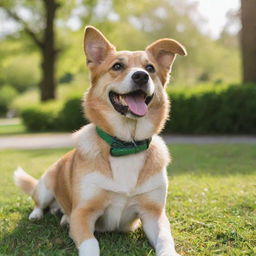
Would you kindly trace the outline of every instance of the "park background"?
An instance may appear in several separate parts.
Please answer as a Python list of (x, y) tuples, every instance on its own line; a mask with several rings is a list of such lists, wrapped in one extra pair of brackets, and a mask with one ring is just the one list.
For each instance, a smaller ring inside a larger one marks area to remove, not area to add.
[(85, 24), (92, 24), (98, 28), (120, 49), (136, 50), (143, 49), (154, 40), (165, 37), (173, 38), (184, 44), (188, 52), (188, 58), (177, 58), (168, 88), (168, 92), (172, 102), (171, 121), (167, 123), (165, 132), (196, 134), (250, 134), (256, 133), (256, 111), (256, 88), (252, 83), (256, 83), (255, 58), (255, 28), (254, 1), (244, 0), (242, 13), (239, 0), (221, 2), (184, 0), (138, 1), (74, 1), (6, 1), (1, 1), (0, 17), (1, 21), (0, 54), (0, 116), (21, 117), (22, 125), (8, 127), (9, 133), (27, 130), (34, 131), (46, 131), (61, 130), (72, 131), (79, 128), (84, 122), (80, 105), (81, 95), (89, 87), (88, 70), (85, 65), (82, 43)]
[[(59, 218), (55, 216), (49, 216), (41, 222), (36, 224), (29, 223), (27, 217), (33, 204), (13, 186), (11, 175), (16, 166), (21, 165), (36, 177), (40, 176), (47, 167), (68, 151), (69, 147), (50, 149), (29, 145), (36, 141), (49, 140), (62, 134), (75, 131), (87, 122), (83, 117), (81, 106), (81, 99), (84, 92), (89, 86), (89, 78), (82, 46), (85, 25), (93, 25), (100, 29), (119, 50), (141, 50), (154, 41), (162, 37), (174, 38), (183, 44), (188, 52), (188, 57), (177, 57), (167, 90), (171, 100), (171, 115), (163, 133), (168, 144), (174, 160), (168, 171), (171, 186), (167, 204), (167, 212), (172, 224), (178, 252), (183, 255), (256, 255), (256, 222), (255, 184), (256, 156), (255, 136), (256, 127), (256, 0), (150, 0), (130, 1), (110, 0), (1, 0), (0, 5), (0, 172), (2, 176), (0, 183), (0, 255), (76, 255), (74, 244), (70, 240), (66, 229), (58, 227)], [(107, 234), (99, 235), (103, 255), (155, 255), (140, 229), (136, 234), (125, 235), (115, 234)], [(182, 137), (182, 144), (174, 137), (178, 135), (197, 135), (199, 139), (196, 143), (186, 140), (186, 136)], [(21, 140), (23, 145), (18, 146), (19, 150), (12, 148), (11, 142)], [(230, 135), (237, 136), (239, 144), (228, 143)], [(208, 135), (212, 135), (209, 145), (204, 138)], [(174, 134), (173, 144), (166, 134)], [(35, 150), (24, 150), (30, 146)], [(54, 132), (53, 138), (48, 136)], [(218, 140), (220, 134), (222, 141)], [(31, 136), (35, 139), (32, 143)]]

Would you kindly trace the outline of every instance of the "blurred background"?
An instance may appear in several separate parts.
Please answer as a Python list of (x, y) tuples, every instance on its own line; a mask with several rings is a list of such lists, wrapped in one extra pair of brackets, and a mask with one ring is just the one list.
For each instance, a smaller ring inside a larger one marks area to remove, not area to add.
[(81, 96), (89, 85), (88, 75), (82, 46), (84, 26), (90, 24), (99, 28), (118, 49), (137, 50), (143, 49), (154, 40), (165, 37), (173, 38), (179, 41), (187, 48), (188, 56), (184, 58), (178, 57), (175, 63), (168, 90), (172, 103), (171, 118), (166, 127), (164, 132), (195, 134), (252, 134), (256, 132), (256, 0), (224, 0), (220, 1), (204, 0), (131, 0), (127, 1), (111, 0), (40, 0), (36, 1), (26, 0), (2, 0), (0, 4), (0, 77), (0, 133), (23, 133), (29, 131), (73, 131), (85, 123), (80, 106)]
[[(170, 186), (166, 207), (177, 249), (180, 255), (238, 255), (256, 255), (256, 174), (256, 0), (74, 0), (0, 0), (0, 205), (0, 255), (78, 255), (75, 246), (68, 236), (67, 230), (59, 227), (60, 218), (48, 214), (44, 220), (35, 224), (28, 223), (28, 215), (33, 203), (14, 186), (12, 176), (13, 170), (20, 165), (33, 176), (37, 178), (54, 162), (69, 150), (74, 144), (69, 133), (80, 128), (86, 121), (83, 117), (81, 106), (82, 95), (89, 85), (88, 71), (86, 67), (82, 44), (84, 28), (88, 23), (100, 29), (119, 50), (141, 50), (157, 39), (165, 37), (177, 39), (187, 48), (188, 56), (176, 59), (167, 92), (171, 100), (171, 114), (164, 131), (163, 137), (171, 152), (173, 160), (168, 172)], [(102, 255), (120, 256), (155, 255), (140, 228), (135, 234), (99, 234)]]

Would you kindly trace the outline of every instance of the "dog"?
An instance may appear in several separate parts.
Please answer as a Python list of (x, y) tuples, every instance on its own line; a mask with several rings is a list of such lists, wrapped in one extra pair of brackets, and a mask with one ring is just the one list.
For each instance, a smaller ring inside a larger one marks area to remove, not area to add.
[(29, 220), (38, 220), (42, 218), (44, 209), (50, 207), (51, 212), (56, 212), (59, 208), (63, 213), (61, 224), (69, 224), (70, 234), (78, 249), (80, 256), (100, 256), (99, 244), (94, 235), (94, 231), (104, 232), (117, 230), (126, 232), (136, 230), (141, 224), (145, 233), (156, 252), (156, 256), (177, 256), (167, 216), (165, 210), (168, 182), (166, 169), (170, 161), (168, 149), (164, 142), (158, 135), (162, 129), (168, 117), (169, 109), (169, 100), (165, 91), (171, 69), (177, 54), (184, 56), (186, 52), (185, 48), (178, 42), (172, 39), (161, 39), (151, 44), (143, 51), (117, 51), (99, 30), (91, 26), (86, 26), (84, 40), (84, 50), (90, 72), (91, 85), (84, 97), (83, 106), (86, 117), (91, 123), (83, 127), (75, 133), (76, 147), (51, 166), (39, 180), (35, 179), (19, 167), (14, 174), (14, 180), (17, 186), (34, 199), (35, 207), (29, 216)]

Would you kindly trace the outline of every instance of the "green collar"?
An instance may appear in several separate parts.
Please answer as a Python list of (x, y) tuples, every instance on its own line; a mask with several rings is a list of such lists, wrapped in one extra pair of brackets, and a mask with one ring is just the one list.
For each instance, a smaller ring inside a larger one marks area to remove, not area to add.
[(108, 134), (98, 127), (96, 127), (96, 131), (99, 136), (108, 144), (111, 146), (110, 150), (110, 154), (115, 157), (122, 156), (139, 153), (140, 152), (145, 150), (148, 149), (149, 145), (151, 141), (151, 138), (140, 141), (129, 142), (123, 141), (119, 139)]

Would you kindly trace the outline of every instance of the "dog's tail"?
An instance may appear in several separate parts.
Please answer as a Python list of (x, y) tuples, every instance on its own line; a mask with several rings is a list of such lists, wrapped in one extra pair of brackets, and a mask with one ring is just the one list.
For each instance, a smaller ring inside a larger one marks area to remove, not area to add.
[(33, 192), (36, 186), (37, 186), (38, 180), (37, 180), (28, 174), (20, 167), (18, 167), (15, 171), (13, 176), (15, 184), (23, 191), (27, 194), (31, 196), (33, 195)]

